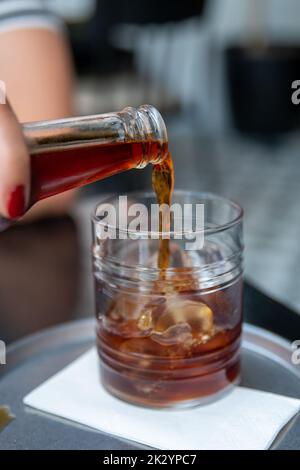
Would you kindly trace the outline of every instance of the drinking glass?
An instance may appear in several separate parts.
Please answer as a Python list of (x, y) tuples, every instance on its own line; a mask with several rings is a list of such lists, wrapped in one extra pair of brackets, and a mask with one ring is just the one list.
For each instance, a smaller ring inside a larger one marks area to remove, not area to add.
[[(151, 216), (156, 200), (152, 192), (139, 192), (128, 194), (126, 207), (148, 208), (148, 229), (132, 229), (133, 215), (124, 223), (125, 212), (117, 195), (109, 196), (98, 204), (92, 217), (93, 235), (93, 270), (95, 286), (97, 329), (97, 346), (100, 359), (100, 373), (103, 386), (112, 394), (128, 402), (151, 407), (175, 407), (193, 405), (214, 400), (238, 383), (240, 371), (240, 347), (242, 316), (243, 211), (236, 203), (215, 194), (186, 191), (174, 191), (173, 202), (177, 208), (202, 207), (202, 225), (196, 227), (196, 217), (189, 211), (189, 224), (178, 224), (178, 213), (172, 212), (172, 221), (169, 232), (159, 233), (153, 229)], [(169, 266), (164, 272), (157, 268), (158, 253), (162, 242), (162, 236), (169, 237)], [(108, 223), (104, 216), (103, 208), (114, 207), (116, 216), (113, 222)], [(103, 235), (110, 230), (115, 234), (113, 238)], [(194, 237), (197, 243), (190, 241)]]

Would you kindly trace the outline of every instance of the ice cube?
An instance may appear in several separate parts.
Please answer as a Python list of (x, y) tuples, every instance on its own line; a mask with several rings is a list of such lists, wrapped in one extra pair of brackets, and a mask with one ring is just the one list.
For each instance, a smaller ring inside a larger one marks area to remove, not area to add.
[(108, 317), (113, 321), (118, 322), (127, 321), (131, 319), (137, 319), (140, 315), (143, 310), (145, 303), (142, 298), (140, 299), (135, 296), (118, 295), (113, 301), (110, 308)]
[(125, 337), (134, 337), (147, 335), (148, 329), (150, 334), (152, 323), (152, 311), (151, 304), (147, 301), (150, 299), (143, 297), (119, 295), (112, 303), (107, 313), (102, 320), (105, 328), (115, 334)]
[(151, 335), (151, 339), (158, 343), (162, 345), (169, 346), (173, 345), (182, 344), (188, 346), (192, 345), (193, 341), (192, 331), (191, 326), (187, 323), (180, 322), (171, 326), (164, 331), (160, 332), (156, 331), (157, 330), (153, 331)]
[[(171, 329), (164, 337), (164, 333), (154, 333), (147, 337), (133, 338), (123, 341), (120, 347), (120, 351), (127, 354), (127, 361), (131, 361), (130, 363), (134, 366), (143, 368), (144, 369), (158, 366), (153, 361), (157, 358), (171, 359), (188, 357), (191, 351), (190, 344), (183, 342), (178, 342), (178, 338), (180, 338), (180, 333), (184, 335), (184, 330), (181, 331), (181, 326), (176, 325), (172, 328), (178, 328), (176, 334)], [(181, 337), (182, 341), (188, 338)], [(191, 339), (190, 333), (188, 339)], [(160, 363), (159, 367), (163, 367)]]
[(175, 341), (176, 333), (178, 336), (178, 342), (186, 341), (190, 346), (194, 342), (207, 342), (215, 333), (212, 310), (204, 303), (199, 301), (191, 300), (185, 297), (177, 295), (174, 295), (167, 298), (164, 310), (156, 319), (151, 337), (157, 341), (157, 338), (160, 338), (160, 344), (164, 341)]
[(140, 315), (138, 321), (138, 328), (143, 331), (147, 331), (153, 327), (152, 310), (151, 308), (145, 308)]

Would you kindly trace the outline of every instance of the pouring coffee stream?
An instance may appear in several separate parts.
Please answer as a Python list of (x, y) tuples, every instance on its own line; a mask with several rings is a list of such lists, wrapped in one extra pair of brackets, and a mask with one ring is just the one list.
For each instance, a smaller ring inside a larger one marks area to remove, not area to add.
[(169, 151), (167, 158), (161, 163), (153, 166), (152, 175), (152, 183), (156, 196), (157, 202), (162, 209), (159, 213), (159, 223), (160, 241), (158, 257), (158, 267), (161, 272), (161, 277), (164, 277), (165, 270), (169, 267), (170, 251), (170, 242), (168, 238), (163, 238), (163, 232), (170, 232), (170, 219), (171, 215), (169, 209), (171, 205), (172, 195), (174, 187), (174, 171), (172, 158)]

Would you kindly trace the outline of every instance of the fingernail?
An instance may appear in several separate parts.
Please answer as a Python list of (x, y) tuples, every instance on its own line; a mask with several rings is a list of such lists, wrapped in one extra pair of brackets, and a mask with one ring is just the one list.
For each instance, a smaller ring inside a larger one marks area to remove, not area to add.
[(11, 219), (15, 219), (20, 217), (24, 214), (25, 210), (25, 192), (24, 185), (18, 185), (13, 189), (8, 198), (7, 205), (7, 211), (8, 215)]

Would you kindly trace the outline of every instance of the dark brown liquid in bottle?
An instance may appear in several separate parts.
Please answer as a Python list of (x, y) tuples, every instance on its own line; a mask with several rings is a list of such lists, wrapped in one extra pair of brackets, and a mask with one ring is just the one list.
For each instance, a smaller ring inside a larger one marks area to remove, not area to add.
[(167, 144), (162, 144), (156, 141), (129, 141), (127, 142), (118, 142), (110, 144), (101, 144), (61, 150), (57, 149), (51, 152), (34, 153), (31, 157), (31, 173), (32, 177), (31, 190), (31, 204), (45, 198), (73, 188), (79, 187), (124, 171), (138, 167), (142, 160), (144, 155), (147, 155), (148, 161), (155, 160), (158, 154), (164, 154), (167, 150)]

